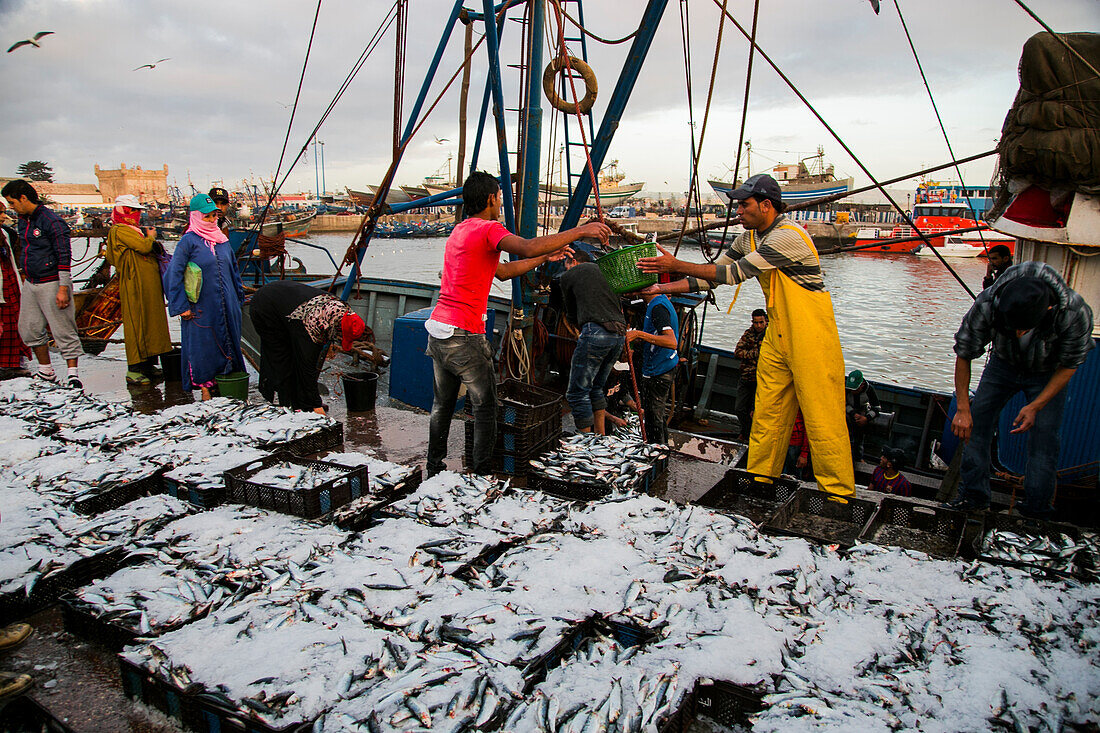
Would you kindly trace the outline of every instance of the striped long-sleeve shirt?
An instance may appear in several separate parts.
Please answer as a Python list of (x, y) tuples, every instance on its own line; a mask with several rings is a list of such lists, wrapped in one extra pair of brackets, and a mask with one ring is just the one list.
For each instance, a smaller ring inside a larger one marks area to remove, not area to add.
[(811, 291), (825, 291), (825, 286), (819, 261), (808, 234), (797, 224), (788, 219), (785, 215), (779, 215), (770, 227), (761, 232), (747, 231), (737, 237), (729, 248), (715, 261), (718, 276), (714, 282), (689, 276), (689, 286), (692, 291), (709, 290), (716, 284), (736, 284), (755, 277), (768, 270), (778, 270), (802, 287)]

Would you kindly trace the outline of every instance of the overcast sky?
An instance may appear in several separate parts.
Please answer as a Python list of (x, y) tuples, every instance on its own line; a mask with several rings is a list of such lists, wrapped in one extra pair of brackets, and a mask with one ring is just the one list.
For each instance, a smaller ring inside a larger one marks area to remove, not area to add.
[[(53, 31), (38, 48), (24, 47), (4, 56), (0, 175), (12, 176), (20, 163), (34, 159), (48, 161), (58, 182), (95, 182), (93, 166), (169, 167), (169, 180), (188, 192), (188, 178), (202, 191), (218, 180), (233, 189), (244, 179), (273, 176), (280, 153), (316, 7), (310, 0), (0, 0), (0, 26), (4, 48), (39, 31)], [(883, 180), (948, 160), (947, 151), (892, 0), (876, 16), (866, 0), (763, 0), (757, 40), (875, 175)], [(899, 0), (958, 157), (992, 149), (1018, 86), (1017, 67), (1022, 43), (1041, 28), (1011, 0)], [(684, 4), (671, 0), (610, 152), (630, 181), (645, 181), (648, 191), (685, 191), (690, 171), (690, 137), (680, 14)], [(360, 188), (381, 178), (390, 160), (394, 46), (391, 28), (322, 128), (326, 189)], [(295, 155), (393, 4), (392, 0), (324, 0), (289, 148)], [(758, 56), (754, 69), (746, 135), (753, 145), (752, 172), (809, 155), (821, 144), (839, 174), (867, 182), (854, 162)], [(748, 44), (732, 25), (726, 26), (700, 169), (702, 178), (729, 175), (738, 138)], [(457, 156), (458, 85), (456, 81), (407, 150), (397, 182), (411, 185), (446, 166), (448, 152)], [(411, 0), (405, 95), (406, 112), (412, 104), (452, 3), (444, 0)], [(697, 133), (701, 125), (718, 28), (719, 8), (712, 0), (689, 0), (689, 20)], [(620, 38), (635, 29), (645, 4), (642, 0), (590, 0), (583, 6), (588, 29), (603, 38)], [(1100, 0), (1031, 0), (1030, 7), (1058, 32), (1100, 29)], [(629, 45), (606, 46), (590, 41), (588, 54), (599, 79), (597, 128)], [(434, 99), (462, 60), (462, 27), (455, 31), (430, 98)], [(485, 77), (484, 46), (477, 53), (470, 98), (471, 142)], [(314, 190), (314, 157), (312, 147), (283, 190)], [(508, 22), (502, 44), (508, 63), (518, 63), (520, 24)], [(968, 184), (989, 183), (993, 158), (963, 167)], [(730, 11), (747, 27), (751, 24), (752, 0), (729, 0)], [(510, 108), (516, 106), (517, 70), (504, 69)], [(484, 147), (480, 167), (496, 170), (496, 150)], [(510, 145), (515, 145), (515, 114), (510, 112)], [(551, 109), (545, 104), (544, 130), (549, 137)], [(133, 69), (169, 56), (156, 69)]]

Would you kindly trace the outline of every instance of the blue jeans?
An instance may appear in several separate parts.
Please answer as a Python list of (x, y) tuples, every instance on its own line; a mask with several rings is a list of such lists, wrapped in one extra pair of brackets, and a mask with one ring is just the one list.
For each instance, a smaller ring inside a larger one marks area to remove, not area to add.
[[(973, 426), (969, 442), (965, 445), (961, 465), (959, 498), (968, 498), (987, 503), (990, 496), (990, 445), (1001, 410), (1016, 393), (1022, 390), (1028, 403), (1035, 399), (1050, 380), (1053, 372), (1024, 373), (1014, 368), (995, 355), (991, 354), (971, 403)], [(1025, 500), (1021, 508), (1035, 515), (1044, 516), (1053, 513), (1050, 504), (1056, 484), (1056, 472), (1060, 450), (1060, 431), (1066, 393), (1064, 389), (1038, 412), (1034, 425), (1028, 432), (1028, 456), (1024, 482)]]
[(621, 354), (625, 342), (624, 337), (610, 332), (598, 324), (589, 322), (582, 327), (572, 359), (566, 398), (570, 406), (577, 429), (591, 428), (594, 423), (594, 411), (606, 410), (607, 404), (605, 388), (611, 370)]
[(495, 375), (492, 358), (492, 348), (485, 336), (456, 328), (454, 335), (446, 339), (437, 339), (429, 335), (427, 352), (433, 361), (434, 397), (430, 420), (427, 470), (428, 478), (444, 470), (451, 420), (454, 412), (460, 385), (466, 386), (474, 417), (473, 464), (470, 468), (476, 473), (487, 474), (491, 472), (492, 453), (496, 439), (496, 409)]

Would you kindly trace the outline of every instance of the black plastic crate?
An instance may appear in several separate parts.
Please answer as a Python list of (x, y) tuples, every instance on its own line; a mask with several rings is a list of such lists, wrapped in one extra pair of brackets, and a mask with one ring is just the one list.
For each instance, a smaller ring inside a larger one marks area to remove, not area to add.
[(529, 695), (539, 683), (545, 680), (549, 671), (559, 666), (580, 647), (585, 640), (599, 635), (610, 636), (622, 647), (630, 647), (644, 645), (656, 639), (657, 633), (640, 626), (615, 620), (596, 614), (578, 623), (564, 633), (562, 639), (544, 654), (526, 666), (523, 671), (525, 682), (524, 694)]
[[(531, 457), (552, 439), (560, 439), (562, 431), (560, 416), (528, 428), (520, 428), (513, 425), (502, 424), (498, 422), (496, 442), (493, 451), (527, 457)], [(474, 422), (467, 419), (464, 423), (464, 444), (467, 455), (471, 454), (474, 436)]]
[(224, 504), (227, 500), (227, 489), (224, 485), (220, 486), (209, 486), (201, 487), (193, 486), (184, 481), (180, 481), (170, 478), (165, 475), (162, 479), (162, 493), (193, 504), (204, 509), (208, 509)]
[(53, 604), (65, 592), (111, 574), (117, 570), (126, 554), (125, 548), (117, 547), (77, 560), (69, 567), (48, 578), (40, 579), (29, 596), (21, 589), (0, 596), (0, 625), (5, 625), (31, 615)]
[(162, 487), (162, 476), (166, 469), (162, 468), (129, 482), (103, 486), (101, 490), (90, 496), (85, 497), (74, 502), (71, 507), (75, 512), (85, 515), (93, 515), (118, 508), (139, 498), (159, 493)]
[(784, 478), (770, 478), (761, 476), (739, 469), (730, 469), (721, 480), (694, 503), (725, 513), (735, 514), (746, 517), (758, 525), (774, 514), (777, 509), (797, 492), (799, 485), (797, 481)]
[(860, 537), (860, 541), (886, 545), (891, 545), (919, 551), (941, 558), (951, 558), (959, 555), (967, 520), (963, 513), (940, 507), (930, 506), (888, 496), (882, 500), (876, 514)]
[[(349, 467), (323, 461), (308, 460), (285, 454), (276, 454), (225, 472), (228, 500), (310, 519), (318, 518), (359, 497), (369, 490), (367, 466)], [(341, 469), (344, 475), (310, 488), (292, 489), (275, 488), (254, 482), (249, 479), (266, 468), (286, 461), (298, 465)]]
[(26, 694), (7, 702), (0, 706), (0, 731), (7, 733), (73, 733), (71, 728), (58, 719), (36, 700)]
[(404, 484), (398, 490), (391, 490), (377, 494), (374, 501), (364, 501), (361, 505), (351, 506), (352, 502), (336, 509), (325, 519), (341, 529), (349, 531), (360, 531), (373, 526), (384, 518), (384, 510), (393, 503), (406, 497), (415, 491), (422, 482), (422, 469), (418, 468), (404, 480)]
[(983, 526), (973, 539), (973, 550), (975, 557), (987, 562), (1019, 568), (1058, 578), (1070, 577), (1085, 580), (1095, 580), (1097, 575), (1096, 558), (1081, 554), (1088, 551), (1079, 550), (1075, 556), (1077, 571), (1072, 573), (1061, 569), (1046, 566), (1042, 564), (1014, 560), (991, 555), (986, 553), (982, 546), (986, 534), (994, 529), (1034, 537), (1050, 537), (1063, 534), (1076, 542), (1080, 542), (1080, 530), (1072, 525), (1031, 519), (1000, 513), (987, 513)]
[(91, 610), (91, 606), (78, 599), (70, 593), (65, 593), (59, 599), (65, 631), (80, 637), (96, 641), (111, 651), (116, 652), (132, 644), (139, 634), (133, 630), (119, 624), (108, 621), (98, 616)]
[(287, 441), (263, 443), (258, 446), (266, 450), (291, 453), (297, 456), (308, 456), (342, 447), (344, 442), (343, 425), (341, 421), (299, 438)]
[(304, 733), (312, 728), (313, 721), (295, 723), (276, 728), (253, 718), (239, 710), (226, 708), (204, 694), (202, 685), (196, 684), (184, 690), (120, 656), (118, 656), (124, 693), (130, 698), (154, 708), (182, 723), (184, 728), (199, 733)]
[[(531, 428), (556, 419), (559, 425), (561, 417), (561, 395), (551, 390), (524, 383), (513, 379), (508, 379), (496, 386), (498, 426), (512, 426), (521, 430)], [(467, 399), (464, 409), (467, 415), (472, 414), (471, 403)]]
[[(532, 470), (527, 474), (527, 488), (539, 490), (560, 498), (579, 501), (591, 501), (603, 498), (611, 494), (612, 488), (609, 484), (602, 482), (560, 479)], [(667, 470), (669, 461), (667, 457), (658, 460), (644, 476), (642, 481), (635, 485), (634, 489), (641, 493), (647, 492), (652, 486)]]
[(723, 681), (698, 681), (690, 695), (690, 719), (686, 721), (687, 724), (701, 716), (709, 718), (724, 726), (732, 727), (738, 725), (748, 727), (750, 723), (749, 717), (764, 709), (763, 695), (747, 687)]
[(850, 497), (840, 497), (814, 489), (801, 488), (762, 525), (764, 532), (801, 537), (825, 544), (853, 545), (861, 535), (875, 513), (877, 506), (874, 502)]
[[(539, 445), (525, 446), (525, 450), (517, 451), (502, 450), (499, 436), (491, 458), (491, 469), (494, 473), (512, 475), (519, 477), (528, 474), (530, 470), (529, 461), (534, 458), (548, 451), (554, 450), (560, 445), (561, 431), (559, 426), (558, 430), (547, 434)], [(473, 464), (473, 449), (472, 424), (467, 421), (464, 457), (464, 465), (469, 469)]]

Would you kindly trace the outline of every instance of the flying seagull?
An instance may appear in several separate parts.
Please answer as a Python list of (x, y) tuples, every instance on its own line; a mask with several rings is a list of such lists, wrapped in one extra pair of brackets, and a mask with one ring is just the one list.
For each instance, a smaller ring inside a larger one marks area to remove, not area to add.
[(40, 47), (39, 40), (46, 36), (55, 33), (51, 31), (37, 32), (32, 39), (27, 39), (19, 41), (12, 45), (6, 52), (10, 53), (19, 48), (26, 45), (30, 45), (36, 47)]
[(153, 63), (143, 65), (136, 68), (132, 70), (135, 71), (146, 68), (153, 69), (159, 64), (165, 61), (170, 60), (170, 58), (163, 58)]
[(445, 138), (441, 138), (435, 137), (435, 141), (436, 143), (441, 145), (445, 142), (449, 142), (449, 139)]

